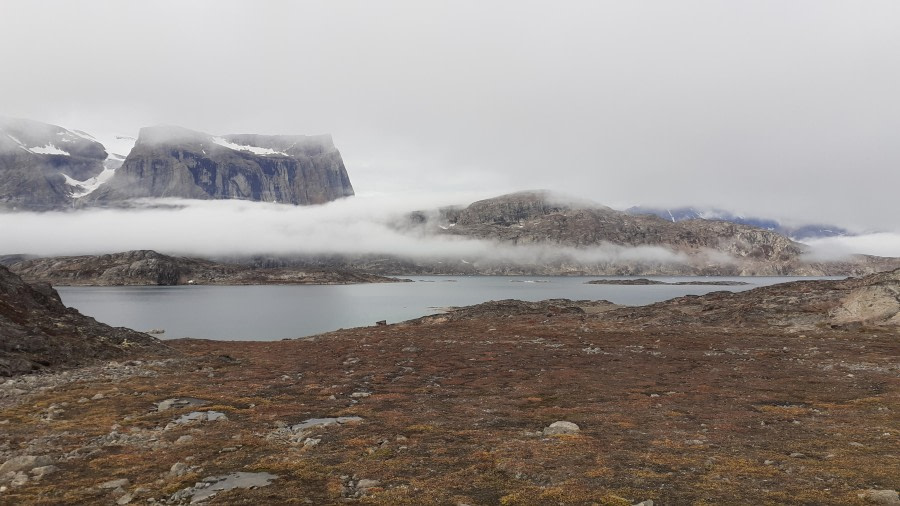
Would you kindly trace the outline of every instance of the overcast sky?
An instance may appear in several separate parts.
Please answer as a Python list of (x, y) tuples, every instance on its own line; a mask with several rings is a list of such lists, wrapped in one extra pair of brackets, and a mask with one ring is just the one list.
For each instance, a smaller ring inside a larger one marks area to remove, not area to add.
[(0, 114), (34, 119), (95, 133), (135, 135), (141, 126), (166, 123), (214, 133), (332, 133), (358, 194), (399, 196), (420, 192), (494, 194), (545, 187), (617, 207), (639, 204), (709, 204), (758, 215), (824, 221), (861, 229), (900, 231), (900, 2), (758, 1), (483, 2), (259, 1), (80, 1), (0, 0)]

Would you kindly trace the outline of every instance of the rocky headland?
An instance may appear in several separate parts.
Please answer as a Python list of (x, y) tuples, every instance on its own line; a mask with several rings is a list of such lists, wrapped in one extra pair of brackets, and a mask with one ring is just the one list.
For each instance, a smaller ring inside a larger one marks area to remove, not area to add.
[(491, 302), (392, 325), (348, 329), (303, 339), (267, 342), (168, 341), (180, 356), (108, 363), (60, 373), (19, 376), (0, 383), (0, 422), (7, 437), (0, 447), (0, 500), (10, 503), (225, 504), (473, 504), (535, 505), (544, 504), (894, 504), (900, 479), (897, 414), (900, 409), (900, 270), (856, 279), (788, 283), (741, 292), (679, 298), (644, 307), (622, 307), (600, 301)]
[(51, 369), (68, 368), (86, 365), (101, 359), (121, 359), (136, 355), (159, 354), (170, 354), (171, 350), (156, 339), (145, 334), (124, 328), (114, 328), (82, 315), (76, 310), (64, 306), (57, 292), (48, 285), (27, 283), (4, 267), (0, 266), (0, 377)]
[(347, 284), (409, 281), (348, 270), (324, 270), (289, 268), (266, 268), (218, 262), (202, 259), (166, 255), (150, 250), (137, 250), (115, 254), (54, 257), (20, 260), (9, 264), (9, 269), (30, 282), (40, 282), (58, 286), (120, 286), (143, 285), (254, 285), (277, 284)]

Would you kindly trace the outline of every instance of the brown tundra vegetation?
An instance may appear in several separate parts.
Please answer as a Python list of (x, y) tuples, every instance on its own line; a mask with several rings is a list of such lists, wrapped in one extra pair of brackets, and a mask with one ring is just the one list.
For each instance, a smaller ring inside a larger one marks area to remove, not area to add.
[(0, 504), (259, 504), (488, 505), (599, 504), (896, 504), (900, 475), (900, 301), (900, 270), (859, 279), (797, 282), (736, 293), (723, 292), (680, 298), (644, 307), (621, 307), (600, 301), (491, 302), (399, 324), (349, 329), (302, 339), (271, 342), (169, 341), (169, 354), (143, 352), (111, 362), (9, 378), (0, 385)]

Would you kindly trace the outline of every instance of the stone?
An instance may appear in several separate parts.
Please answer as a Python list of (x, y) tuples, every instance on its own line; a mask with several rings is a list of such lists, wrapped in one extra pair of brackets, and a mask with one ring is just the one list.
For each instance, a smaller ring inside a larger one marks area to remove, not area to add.
[(189, 435), (183, 435), (176, 439), (175, 443), (178, 444), (184, 444), (190, 442), (194, 439), (193, 436)]
[(887, 506), (900, 506), (900, 495), (896, 490), (886, 489), (869, 489), (862, 493), (858, 494), (858, 497), (872, 504), (875, 504)]
[(351, 394), (352, 399), (353, 398), (365, 398), (371, 396), (371, 393), (367, 392), (363, 392), (361, 391), (359, 392), (355, 392)]
[(114, 489), (122, 487), (126, 487), (130, 484), (130, 480), (126, 478), (117, 479), (108, 481), (101, 484), (97, 486), (102, 489)]
[(165, 410), (187, 407), (197, 407), (205, 405), (209, 403), (209, 401), (196, 398), (184, 397), (186, 398), (172, 398), (163, 400), (156, 404), (158, 412), (167, 411)]
[(566, 421), (556, 421), (542, 431), (545, 436), (553, 435), (574, 434), (580, 432), (580, 427), (574, 423)]
[(370, 488), (379, 486), (380, 482), (378, 480), (368, 479), (360, 479), (356, 485), (356, 488), (361, 491), (364, 491)]
[(186, 474), (188, 470), (188, 466), (184, 463), (180, 462), (177, 462), (171, 466), (169, 472), (169, 476), (177, 477)]
[(58, 466), (50, 465), (44, 466), (36, 467), (30, 470), (30, 474), (34, 476), (39, 479), (47, 475), (55, 472), (59, 470)]
[(26, 455), (11, 458), (1, 465), (0, 466), (0, 476), (8, 472), (28, 471), (37, 467), (47, 466), (53, 463), (53, 459), (47, 455), (37, 456)]
[(116, 504), (120, 505), (124, 505), (128, 504), (132, 501), (134, 496), (130, 493), (126, 493), (117, 499)]

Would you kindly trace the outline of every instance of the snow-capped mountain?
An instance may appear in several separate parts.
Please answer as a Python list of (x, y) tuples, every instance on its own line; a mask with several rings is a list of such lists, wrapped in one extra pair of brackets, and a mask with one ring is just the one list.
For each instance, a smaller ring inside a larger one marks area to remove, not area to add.
[(296, 204), (317, 204), (354, 194), (343, 162), (329, 135), (314, 136), (245, 134), (216, 136), (177, 127), (144, 127), (137, 138), (125, 135), (97, 135), (30, 120), (0, 117), (0, 209), (27, 210), (51, 210), (94, 205), (106, 206), (141, 197), (175, 197), (201, 199), (238, 199)]

